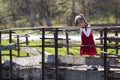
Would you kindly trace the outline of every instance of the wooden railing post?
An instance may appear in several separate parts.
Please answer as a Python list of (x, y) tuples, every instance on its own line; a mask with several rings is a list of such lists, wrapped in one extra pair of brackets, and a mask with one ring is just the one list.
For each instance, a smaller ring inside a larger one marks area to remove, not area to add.
[[(13, 72), (12, 61), (12, 50), (10, 50), (10, 79), (13, 80), (13, 76), (11, 75), (13, 75), (12, 70)], [(12, 42), (12, 30), (10, 30), (9, 33), (9, 44), (13, 43)]]
[(107, 28), (104, 28), (104, 80), (107, 80), (107, 52), (106, 54), (107, 50)]
[(104, 52), (107, 52), (107, 28), (104, 28)]
[[(100, 38), (103, 38), (103, 32), (104, 31), (100, 30)], [(100, 45), (103, 45), (103, 39), (100, 39)], [(99, 49), (101, 49), (101, 51), (103, 51), (103, 47)]]
[(20, 46), (19, 35), (17, 35), (17, 46), (18, 54), (18, 58), (20, 55)]
[(68, 56), (69, 54), (69, 35), (67, 29), (65, 33), (66, 33), (66, 45), (67, 43), (66, 50)]
[[(26, 46), (28, 46), (28, 42), (29, 44), (28, 39), (28, 34), (25, 35), (26, 41)], [(27, 53), (27, 56), (29, 56), (29, 53)]]
[(58, 28), (55, 28), (54, 38), (55, 46), (55, 72), (56, 76), (55, 80), (58, 80)]
[[(0, 49), (0, 80), (4, 80), (2, 78), (2, 54)], [(1, 39), (2, 33), (0, 31), (0, 45), (1, 43)]]
[(107, 53), (105, 52), (103, 52), (104, 56), (104, 80), (108, 80), (108, 72), (107, 59)]
[(45, 64), (45, 60), (44, 59), (45, 55), (44, 51), (45, 53), (45, 43), (44, 45), (45, 41), (45, 28), (42, 28), (42, 80), (45, 80), (45, 69), (44, 71)]

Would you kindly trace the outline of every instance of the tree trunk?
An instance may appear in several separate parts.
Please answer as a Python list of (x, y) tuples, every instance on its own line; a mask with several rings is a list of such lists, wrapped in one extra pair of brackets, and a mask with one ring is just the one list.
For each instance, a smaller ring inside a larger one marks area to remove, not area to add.
[(34, 27), (35, 15), (33, 8), (33, 2), (31, 2), (30, 9), (30, 26), (33, 27)]
[(69, 19), (69, 24), (67, 25), (71, 26), (75, 24), (73, 24), (74, 22), (75, 14), (74, 10), (75, 12), (75, 4), (74, 0), (72, 0), (72, 8), (70, 20)]
[(14, 13), (13, 2), (14, 1), (10, 0), (10, 6), (12, 18), (12, 23), (14, 27), (16, 27), (15, 14)]
[(50, 13), (48, 9), (47, 4), (45, 1), (41, 0), (41, 1), (40, 5), (41, 4), (40, 8), (41, 6), (40, 10), (41, 8), (41, 13), (44, 18), (45, 18), (46, 24), (47, 26), (51, 26), (52, 24), (51, 25), (51, 20)]

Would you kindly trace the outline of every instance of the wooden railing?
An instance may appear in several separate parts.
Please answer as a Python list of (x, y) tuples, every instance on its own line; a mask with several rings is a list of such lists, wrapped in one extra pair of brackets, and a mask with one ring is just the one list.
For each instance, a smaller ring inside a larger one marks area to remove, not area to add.
[[(2, 44), (2, 34), (8, 34), (9, 36), (9, 44), (13, 43), (12, 42), (12, 34), (16, 32), (14, 31), (23, 30), (38, 30), (42, 32), (42, 46), (41, 44), (42, 50), (42, 80), (45, 80), (44, 73), (45, 75), (44, 71), (45, 73), (44, 69), (45, 65), (45, 58), (44, 60), (45, 53), (44, 55), (45, 51), (45, 48), (50, 46), (51, 45), (47, 45), (46, 47), (45, 42), (46, 39), (50, 39), (54, 40), (54, 44), (53, 46), (55, 49), (55, 66), (56, 72), (55, 70), (56, 76), (56, 80), (58, 80), (57, 77), (58, 73), (57, 75), (58, 71), (57, 73), (58, 67), (58, 53), (59, 55), (58, 50), (59, 46), (58, 44), (58, 40), (62, 40), (59, 38), (58, 37), (59, 34), (57, 34), (61, 31), (65, 32), (66, 39), (64, 40), (66, 40), (66, 44), (65, 45), (61, 45), (61, 47), (65, 46), (66, 48), (66, 52), (67, 50), (66, 54), (69, 55), (69, 50), (70, 48), (68, 47), (76, 47), (85, 46), (83, 45), (70, 45), (69, 43), (70, 39), (69, 38), (69, 33), (70, 35), (69, 31), (74, 31), (79, 30), (79, 28), (71, 27), (58, 27), (60, 28), (52, 27), (46, 27), (42, 26), (44, 27), (27, 28), (20, 28), (12, 29), (0, 30), (0, 44)], [(120, 30), (120, 29), (117, 25), (117, 27), (113, 26), (115, 27), (111, 26), (113, 27), (109, 26), (105, 26), (103, 27), (92, 27), (93, 30), (97, 30), (98, 31), (99, 29), (100, 33), (100, 38), (97, 40), (100, 40), (100, 45), (94, 45), (97, 47), (102, 49), (100, 50), (104, 50), (102, 51), (107, 52), (107, 49), (110, 48), (114, 48), (116, 50), (116, 54), (118, 54), (119, 46), (118, 42), (119, 42), (118, 38), (119, 40), (118, 34)], [(107, 80), (107, 71), (106, 60), (107, 58), (105, 54), (104, 57), (104, 68), (105, 72), (104, 75), (105, 73), (104, 79)], [(20, 45), (21, 43), (19, 41), (20, 35), (17, 35), (17, 43), (16, 43), (18, 51), (18, 56), (20, 56)], [(47, 31), (52, 31), (53, 33), (54, 38), (46, 38), (45, 35), (46, 35), (45, 32)], [(115, 36), (117, 36), (117, 38), (115, 37), (111, 37), (113, 38), (108, 37), (107, 35), (109, 31), (115, 32)], [(12, 51), (10, 48), (10, 61), (11, 59), (10, 65), (11, 69), (11, 73), (12, 75)], [(25, 45), (26, 44), (27, 46), (31, 46), (29, 45), (28, 44), (29, 40), (28, 39), (29, 35), (28, 37), (29, 34), (25, 33), (27, 34), (24, 36), (26, 39)], [(108, 44), (108, 40), (109, 41), (111, 40), (115, 41), (115, 45), (111, 45), (114, 47), (110, 47), (112, 46)], [(1, 53), (2, 48), (0, 51), (0, 65), (2, 64), (2, 51)], [(0, 74), (2, 75), (1, 69), (3, 68), (0, 66)], [(11, 80), (12, 80), (12, 76), (11, 76)], [(89, 44), (88, 46), (90, 46)]]

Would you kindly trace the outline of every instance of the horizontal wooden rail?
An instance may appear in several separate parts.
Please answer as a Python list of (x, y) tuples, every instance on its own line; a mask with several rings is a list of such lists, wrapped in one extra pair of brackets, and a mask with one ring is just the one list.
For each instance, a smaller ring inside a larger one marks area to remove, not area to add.
[[(112, 36), (110, 37), (106, 37), (107, 40), (116, 41), (120, 41), (120, 37), (116, 36)], [(100, 40), (105, 38), (103, 37), (99, 37), (101, 38), (96, 38), (96, 40)]]
[[(10, 54), (3, 54), (0, 56), (10, 56)], [(12, 54), (12, 56), (17, 56), (14, 54)]]
[(61, 44), (64, 46), (75, 47), (83, 47), (81, 46), (88, 47), (103, 47), (103, 45), (86, 45), (74, 44), (67, 44), (69, 45), (65, 44)]
[[(26, 46), (20, 45), (20, 47), (42, 47), (42, 45), (32, 45)], [(54, 48), (56, 46), (52, 45), (44, 45), (44, 47)], [(58, 45), (58, 48), (62, 48), (64, 46), (62, 45)]]
[[(49, 39), (54, 40), (54, 38), (43, 38), (45, 39)], [(58, 40), (63, 40), (63, 38), (58, 38)], [(42, 39), (41, 37), (40, 39)]]
[[(58, 31), (67, 30), (79, 30), (79, 27), (71, 26), (40, 26), (38, 27), (32, 27), (18, 28), (14, 28), (8, 29), (0, 30), (2, 32), (10, 31), (10, 30), (14, 31), (21, 30), (40, 30), (44, 28), (46, 29), (44, 30), (50, 30), (48, 31), (53, 30), (56, 28), (60, 28), (59, 29)], [(92, 27), (90, 28), (95, 29), (99, 29), (97, 30), (107, 28), (109, 29), (113, 29), (112, 30), (117, 28), (117, 30), (120, 29), (120, 24), (91, 24)], [(113, 26), (114, 26), (114, 27), (113, 28)]]
[(13, 37), (16, 38), (27, 37), (31, 37), (27, 34), (23, 34), (25, 35), (20, 35)]

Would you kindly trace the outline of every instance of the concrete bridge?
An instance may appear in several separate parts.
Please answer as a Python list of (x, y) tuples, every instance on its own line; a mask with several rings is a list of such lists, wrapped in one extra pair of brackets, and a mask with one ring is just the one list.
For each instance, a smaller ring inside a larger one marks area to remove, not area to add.
[[(119, 68), (120, 64), (114, 58), (116, 56), (111, 55), (111, 56), (109, 54), (109, 57), (113, 57), (113, 58), (114, 59), (109, 59), (107, 60), (107, 64), (106, 66), (108, 70), (106, 71), (105, 70), (105, 63), (103, 55), (99, 55), (95, 57), (85, 57), (69, 55), (64, 56), (60, 55), (58, 55), (58, 60), (57, 67), (56, 69), (55, 56), (56, 55), (52, 55), (46, 52), (45, 53), (45, 60), (44, 69), (45, 71), (44, 76), (45, 80), (56, 80), (56, 75), (58, 80), (104, 80), (107, 75), (107, 78), (107, 79), (112, 80), (116, 80), (120, 78), (120, 70)], [(30, 54), (34, 54), (34, 56), (30, 57), (14, 57), (13, 60), (13, 76), (14, 78), (18, 78), (22, 80), (41, 80), (42, 78), (42, 51), (40, 51), (34, 48), (28, 47), (22, 47), (21, 50), (25, 51)], [(5, 70), (8, 69), (10, 67), (9, 62), (10, 61), (6, 59), (3, 65), (4, 69), (4, 79), (6, 78), (7, 80), (10, 76), (9, 74), (9, 70)], [(98, 70), (93, 71), (89, 71), (87, 70), (89, 65), (94, 65), (98, 66)], [(116, 66), (118, 66), (118, 68), (113, 68)], [(114, 66), (112, 67), (110, 69), (110, 66)], [(118, 54), (116, 57), (119, 57)], [(56, 70), (57, 68), (57, 73), (56, 74)], [(105, 73), (107, 72), (107, 74)], [(9, 76), (6, 76), (7, 75)]]

